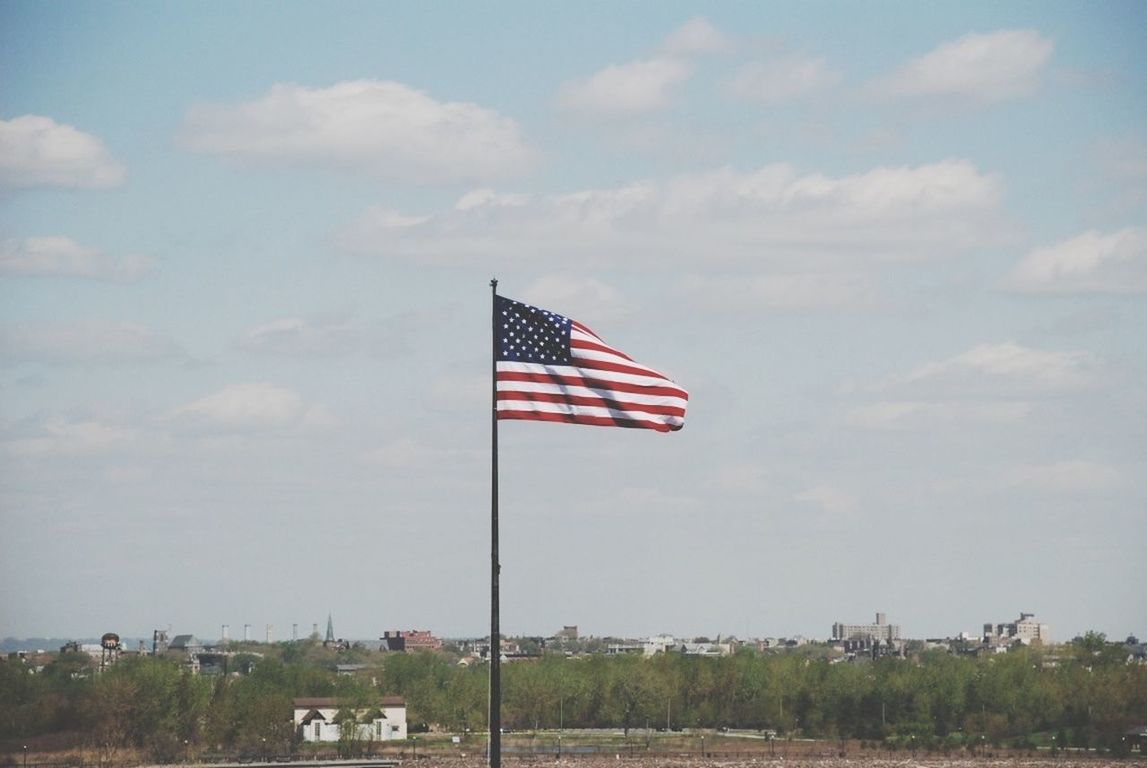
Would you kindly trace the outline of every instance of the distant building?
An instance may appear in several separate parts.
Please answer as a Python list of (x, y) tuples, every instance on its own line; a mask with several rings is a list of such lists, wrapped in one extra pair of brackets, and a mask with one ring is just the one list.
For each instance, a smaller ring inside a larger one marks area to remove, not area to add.
[(396, 630), (384, 632), (381, 649), (400, 652), (424, 650), (437, 650), (441, 648), (442, 641), (427, 630), (411, 630), (405, 631)]
[(555, 637), (560, 639), (569, 640), (576, 640), (579, 638), (578, 627), (577, 625), (565, 625), (562, 630), (556, 633)]
[(869, 637), (842, 640), (840, 644), (846, 659), (853, 660), (864, 658), (903, 657), (905, 653), (906, 643), (902, 640), (887, 640), (883, 641)]
[(176, 635), (167, 645), (167, 650), (175, 652), (183, 652), (191, 654), (196, 654), (204, 650), (204, 644), (193, 635), (189, 634)]
[(876, 622), (872, 624), (851, 625), (842, 623), (834, 623), (832, 627), (832, 640), (837, 641), (869, 639), (868, 640), (892, 641), (901, 639), (900, 625), (887, 624), (885, 613), (877, 612), (876, 617)]
[(644, 654), (644, 645), (636, 643), (612, 643), (607, 645), (605, 653), (609, 655), (640, 654)]
[(732, 644), (728, 643), (702, 642), (682, 642), (670, 647), (669, 650), (680, 653), (684, 655), (716, 657), (731, 655), (733, 651)]
[(297, 732), (305, 742), (338, 742), (345, 729), (354, 728), (358, 739), (365, 741), (382, 741), (403, 740), (407, 739), (406, 707), (403, 699), (396, 697), (384, 697), (375, 704), (365, 707), (351, 707), (347, 702), (333, 698), (298, 698), (293, 700), (293, 723)]
[(982, 641), (984, 646), (1009, 646), (1018, 642), (1025, 645), (1036, 644), (1050, 644), (1050, 633), (1047, 624), (1041, 623), (1036, 620), (1034, 614), (1028, 613), (1021, 613), (1019, 619), (1015, 622), (996, 624), (987, 623), (983, 625), (983, 632)]
[(652, 656), (658, 653), (664, 653), (677, 644), (675, 637), (667, 634), (652, 636), (643, 642), (643, 651), (645, 656)]

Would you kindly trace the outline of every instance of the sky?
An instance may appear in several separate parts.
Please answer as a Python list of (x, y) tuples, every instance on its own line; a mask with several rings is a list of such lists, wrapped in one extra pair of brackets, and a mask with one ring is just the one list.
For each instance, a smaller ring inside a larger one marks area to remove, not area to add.
[(149, 636), (154, 628), (218, 639), (223, 624), (284, 640), (332, 617), (337, 635), (362, 639), (412, 627), (455, 638), (489, 632), (490, 278), (504, 295), (572, 317), (691, 392), (684, 430), (671, 433), (524, 422), (500, 424), (501, 627), (508, 634), (548, 635), (572, 623), (585, 635), (828, 636), (833, 622), (866, 623), (880, 610), (909, 637), (952, 636), (1033, 612), (1060, 641), (1093, 628), (1116, 638), (1147, 631), (1147, 87), (1147, 6), (1138, 2), (584, 2), (0, 2), (0, 636)]

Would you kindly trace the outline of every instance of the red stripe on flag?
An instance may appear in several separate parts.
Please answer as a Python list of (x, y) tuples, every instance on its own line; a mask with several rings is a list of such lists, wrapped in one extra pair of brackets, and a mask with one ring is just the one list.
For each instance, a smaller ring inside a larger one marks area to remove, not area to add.
[(570, 342), (571, 350), (576, 349), (582, 349), (593, 350), (611, 354), (626, 360), (636, 363), (631, 357), (600, 341), (593, 341), (574, 338), (571, 338)]
[(659, 378), (669, 380), (664, 375), (650, 369), (642, 367), (627, 366), (623, 364), (579, 357), (574, 354), (575, 366), (581, 368), (585, 368)]
[(498, 411), (497, 416), (498, 420), (533, 420), (599, 426), (625, 427), (650, 429), (662, 432), (681, 430), (681, 425), (672, 425), (655, 422), (607, 417), (528, 411)]
[(688, 395), (684, 390), (674, 386), (668, 381), (663, 385), (647, 385), (577, 376), (542, 374), (511, 371), (497, 371), (497, 382), (527, 382), (571, 386), (579, 386), (597, 390), (608, 390), (625, 393), (675, 397), (687, 399)]
[(655, 415), (684, 417), (685, 409), (679, 406), (670, 406), (623, 402), (606, 397), (579, 396), (550, 393), (511, 391), (498, 391), (497, 401), (544, 402), (576, 406), (600, 407), (627, 412), (636, 412)]

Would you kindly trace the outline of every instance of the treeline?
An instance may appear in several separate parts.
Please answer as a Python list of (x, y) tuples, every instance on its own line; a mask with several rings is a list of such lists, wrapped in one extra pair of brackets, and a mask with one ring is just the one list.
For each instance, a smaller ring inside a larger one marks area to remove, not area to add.
[[(565, 728), (728, 728), (769, 730), (787, 736), (911, 743), (921, 748), (986, 744), (1024, 746), (1056, 737), (1055, 745), (1119, 749), (1124, 729), (1147, 721), (1147, 667), (1126, 664), (1120, 653), (1092, 637), (1050, 653), (1033, 647), (983, 659), (929, 651), (912, 660), (886, 659), (857, 664), (788, 653), (762, 654), (747, 650), (721, 659), (667, 654), (648, 659), (635, 656), (567, 658), (556, 653), (537, 660), (503, 665), (503, 725), (518, 730)], [(424, 725), (459, 732), (485, 730), (488, 692), (486, 665), (460, 666), (449, 653), (369, 654), (360, 651), (338, 656), (313, 645), (263, 646), (264, 657), (232, 665), (251, 670), (244, 675), (194, 676), (173, 659), (131, 657), (97, 675), (85, 655), (64, 653), (36, 675), (14, 662), (0, 664), (0, 739), (56, 734), (110, 756), (118, 749), (143, 749), (156, 761), (172, 761), (207, 751), (284, 753), (298, 745), (291, 723), (291, 698), (302, 696), (333, 696), (364, 702), (376, 694), (403, 695), (413, 731)], [(352, 676), (334, 674), (333, 663), (351, 660), (367, 663), (365, 669)]]
[[(1147, 721), (1147, 667), (1126, 664), (1124, 654), (1100, 641), (1059, 650), (1054, 657), (1038, 649), (1023, 649), (984, 659), (929, 651), (912, 660), (888, 658), (866, 663), (832, 663), (826, 659), (788, 653), (765, 655), (747, 651), (719, 659), (666, 654), (651, 658), (594, 656), (574, 660), (549, 655), (536, 663), (503, 665), (503, 724), (514, 729), (605, 727), (634, 729), (725, 728), (771, 730), (781, 736), (914, 742), (921, 747), (979, 744), (1029, 746), (1037, 736), (1055, 736), (1057, 746), (1118, 747), (1125, 729)], [(392, 690), (407, 697), (413, 715), (455, 731), (485, 726), (486, 669), (459, 670), (432, 656), (418, 655), (389, 659), (385, 676)]]

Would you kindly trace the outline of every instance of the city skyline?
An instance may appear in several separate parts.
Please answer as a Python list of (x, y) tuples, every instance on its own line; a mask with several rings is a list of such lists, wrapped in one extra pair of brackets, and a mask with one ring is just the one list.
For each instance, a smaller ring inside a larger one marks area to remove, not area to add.
[[(294, 622), (284, 625), (272, 623), (219, 624), (216, 632), (196, 632), (175, 624), (155, 628), (147, 632), (122, 632), (114, 628), (110, 629), (131, 642), (148, 641), (154, 632), (163, 631), (169, 639), (179, 635), (190, 635), (207, 644), (248, 642), (265, 643), (269, 632), (272, 643), (301, 642), (325, 638), (327, 627), (334, 627), (333, 616), (329, 616), (330, 624)], [(751, 635), (727, 632), (679, 633), (669, 628), (632, 634), (588, 631), (582, 633), (580, 624), (566, 625), (556, 630), (502, 632), (506, 638), (553, 638), (562, 636), (562, 630), (571, 626), (579, 628), (578, 638), (615, 639), (638, 639), (666, 635), (682, 639), (706, 637), (714, 641), (718, 638), (731, 638), (741, 641), (753, 640), (802, 638), (811, 642), (830, 642), (839, 639), (836, 635), (837, 622), (832, 622), (832, 630), (826, 633), (774, 631)], [(1000, 618), (980, 622), (968, 628), (937, 633), (917, 633), (902, 630), (901, 624), (884, 624), (885, 612), (876, 612), (876, 623), (859, 623), (855, 626), (890, 626), (894, 631), (890, 638), (907, 640), (981, 638), (988, 625), (995, 627), (1015, 622), (1016, 618)], [(489, 637), (489, 631), (454, 634), (441, 634), (433, 628), (388, 624), (376, 631), (378, 636), (345, 634), (334, 630), (333, 638), (355, 642), (373, 642), (383, 640), (383, 635), (395, 630), (410, 630), (427, 631), (445, 641)], [(1101, 627), (1088, 627), (1057, 635), (1042, 615), (1016, 611), (1018, 619), (1031, 618), (1049, 632), (1052, 645), (1067, 643), (1089, 632), (1103, 633), (1111, 643), (1141, 634), (1133, 628), (1125, 633), (1112, 633)], [(9, 632), (0, 633), (13, 640), (50, 639), (93, 639), (104, 633), (36, 637), (15, 635)], [(839, 622), (844, 627), (854, 626)]]
[(130, 635), (181, 621), (194, 630), (274, 623), (280, 636), (309, 614), (351, 638), (398, 626), (431, 628), (447, 637), (489, 630), (491, 277), (503, 296), (573, 318), (690, 393), (684, 429), (670, 433), (524, 422), (500, 424), (501, 629), (512, 634), (576, 622), (588, 632), (815, 636), (881, 609), (909, 634), (946, 635), (1034, 611), (1059, 639), (1090, 628), (1125, 637), (1147, 613), (1147, 345), (1147, 66), (1143, 2), (1005, 4), (654, 2), (582, 4), (272, 3), (4, 0), (0, 19), (0, 634), (81, 635), (101, 627)]

